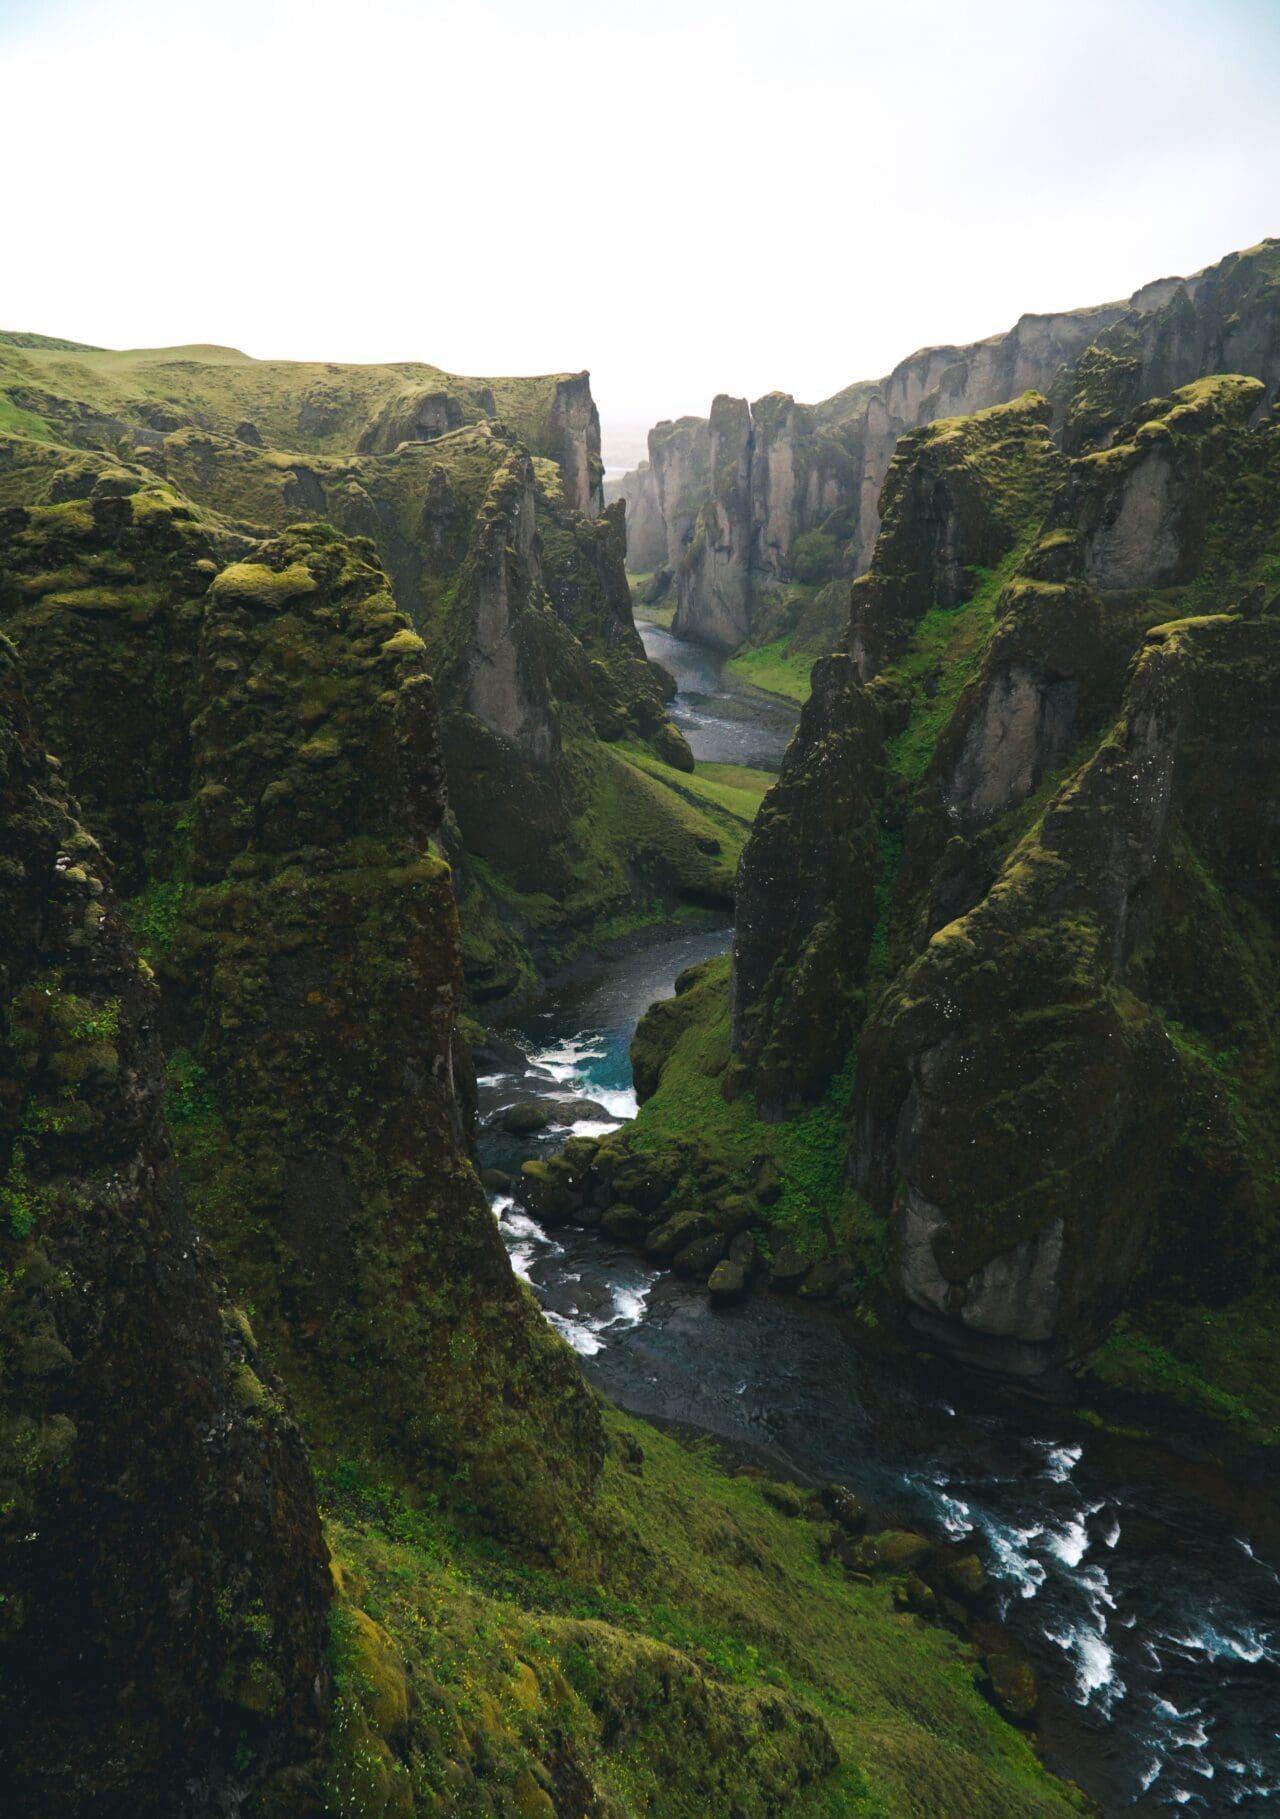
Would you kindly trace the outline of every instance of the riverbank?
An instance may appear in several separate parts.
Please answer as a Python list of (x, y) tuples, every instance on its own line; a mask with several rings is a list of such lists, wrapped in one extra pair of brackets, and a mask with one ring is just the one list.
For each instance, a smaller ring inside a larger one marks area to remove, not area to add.
[[(1176, 1460), (1149, 1436), (1123, 1433), (887, 1344), (870, 1344), (838, 1310), (766, 1292), (729, 1311), (712, 1308), (704, 1291), (651, 1268), (635, 1250), (595, 1231), (542, 1228), (503, 1194), (494, 1203), (513, 1261), (601, 1390), (631, 1413), (709, 1435), (765, 1470), (805, 1483), (835, 1478), (852, 1485), (878, 1516), (978, 1548), (999, 1595), (1003, 1619), (1034, 1661), (1042, 1692), (1039, 1735), (1048, 1763), (1085, 1785), (1106, 1812), (1222, 1814), (1257, 1807), (1280, 1793), (1280, 1743), (1273, 1720), (1280, 1670), (1280, 1544), (1267, 1491), (1228, 1482), (1209, 1460)], [(484, 1153), (509, 1171), (525, 1156), (549, 1156), (574, 1135), (600, 1134), (635, 1110), (627, 1048), (636, 1021), (654, 998), (671, 996), (677, 972), (729, 944), (725, 928), (672, 950), (643, 948), (535, 1012), (510, 1032), (532, 1068), (546, 1070), (555, 1095), (582, 1093), (606, 1113), (520, 1141), (491, 1128), (483, 1137)], [(732, 687), (701, 650), (667, 650), (673, 666), (704, 700), (683, 704), (745, 739), (741, 721), (706, 689)]]

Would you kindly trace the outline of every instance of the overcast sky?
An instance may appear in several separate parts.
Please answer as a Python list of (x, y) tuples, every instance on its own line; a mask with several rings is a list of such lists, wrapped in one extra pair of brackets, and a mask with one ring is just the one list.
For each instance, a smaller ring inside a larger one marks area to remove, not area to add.
[(366, 360), (423, 359), (464, 374), (591, 368), (609, 445), (622, 449), (628, 426), (706, 408), (712, 393), (784, 389), (810, 400), (884, 371), (921, 344), (970, 339), (1007, 327), (1020, 313), (1107, 300), (1280, 231), (1280, 0), (669, 0), (343, 0), (185, 0), (0, 0), (0, 167), (4, 172), (0, 323), (119, 347), (215, 340), (261, 356)]

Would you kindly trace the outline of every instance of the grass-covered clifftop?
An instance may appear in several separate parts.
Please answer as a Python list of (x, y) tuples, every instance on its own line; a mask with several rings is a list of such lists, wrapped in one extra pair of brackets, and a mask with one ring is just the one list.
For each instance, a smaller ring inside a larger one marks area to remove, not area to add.
[[(0, 337), (0, 504), (31, 505), (164, 489), (186, 503), (228, 550), (316, 519), (374, 543), (398, 604), (424, 642), (440, 695), (451, 817), (444, 836), (463, 903), (468, 987), (476, 1007), (514, 1001), (589, 946), (705, 907), (726, 908), (745, 830), (738, 818), (713, 812), (682, 785), (693, 760), (665, 713), (663, 681), (647, 662), (631, 616), (621, 507), (601, 511), (598, 422), (586, 375), (463, 381), (421, 366), (367, 368), (252, 360), (231, 350), (197, 348), (121, 353), (52, 346), (35, 335)], [(637, 747), (658, 767), (630, 761)]]
[(1280, 1151), (1276, 1115), (1277, 860), (1270, 808), (1280, 774), (1280, 433), (1259, 381), (1228, 375), (1204, 380), (1133, 412), (1106, 449), (1067, 462), (1048, 439), (1048, 410), (1033, 400), (932, 427), (904, 440), (885, 490), (885, 524), (872, 571), (854, 587), (847, 653), (820, 663), (802, 725), (744, 854), (732, 981), (711, 971), (643, 1025), (637, 1048), (650, 1098), (621, 1146), (663, 1172), (708, 1231), (702, 1261), (738, 1255), (792, 1282), (839, 1291), (874, 1319), (893, 1303), (931, 1341), (1003, 1369), (1080, 1368), (1085, 1395), (1172, 1398), (1245, 1443), (1275, 1444), (1280, 1412), (1273, 1393)]

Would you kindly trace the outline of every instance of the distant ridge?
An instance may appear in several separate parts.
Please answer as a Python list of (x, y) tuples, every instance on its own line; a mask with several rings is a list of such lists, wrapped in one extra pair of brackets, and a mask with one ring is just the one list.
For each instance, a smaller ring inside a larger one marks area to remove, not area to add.
[(97, 353), (110, 351), (99, 347), (70, 340), (42, 335), (37, 333), (14, 331), (0, 331), (0, 344), (13, 347), (79, 353)]

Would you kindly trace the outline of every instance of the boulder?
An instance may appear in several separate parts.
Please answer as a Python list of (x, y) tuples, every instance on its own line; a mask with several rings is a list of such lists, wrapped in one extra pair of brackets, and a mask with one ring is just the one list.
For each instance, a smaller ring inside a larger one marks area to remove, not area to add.
[(734, 1305), (742, 1300), (746, 1292), (747, 1284), (746, 1273), (741, 1265), (731, 1260), (719, 1261), (708, 1278), (707, 1287), (713, 1305), (721, 1307)]
[(990, 1650), (985, 1657), (985, 1665), (994, 1702), (1012, 1720), (1024, 1723), (1033, 1718), (1038, 1702), (1038, 1689), (1034, 1672), (1028, 1660), (1011, 1644)]
[(888, 1530), (879, 1534), (864, 1537), (854, 1548), (853, 1557), (858, 1567), (865, 1572), (907, 1572), (916, 1567), (928, 1557), (932, 1546), (926, 1538), (913, 1531), (901, 1530)]
[(508, 1134), (519, 1136), (536, 1134), (547, 1128), (551, 1121), (547, 1107), (538, 1101), (522, 1101), (505, 1109), (499, 1116), (498, 1121), (502, 1130)]
[(652, 1218), (631, 1204), (616, 1202), (605, 1209), (600, 1220), (600, 1227), (608, 1236), (626, 1242), (641, 1243), (652, 1226)]
[(859, 1534), (866, 1526), (868, 1514), (866, 1506), (860, 1497), (847, 1486), (834, 1482), (821, 1489), (819, 1499), (823, 1508), (838, 1525), (848, 1533)]
[(708, 1236), (696, 1239), (680, 1248), (672, 1257), (672, 1266), (677, 1273), (688, 1277), (705, 1280), (723, 1258), (727, 1247), (727, 1239), (721, 1233), (713, 1233)]
[(701, 1239), (709, 1237), (715, 1233), (714, 1221), (705, 1213), (686, 1209), (673, 1214), (648, 1237), (645, 1244), (646, 1254), (660, 1261), (668, 1261), (687, 1246)]
[(810, 1271), (810, 1261), (801, 1255), (791, 1241), (785, 1241), (775, 1249), (769, 1269), (770, 1284), (775, 1288), (785, 1290), (798, 1288)]
[(546, 1225), (552, 1226), (565, 1223), (583, 1207), (583, 1196), (576, 1186), (573, 1169), (558, 1157), (526, 1161), (522, 1166), (518, 1186), (518, 1196), (533, 1216)]
[(987, 1577), (980, 1559), (976, 1553), (971, 1552), (947, 1563), (944, 1574), (947, 1585), (963, 1602), (975, 1602), (982, 1598), (987, 1586)]
[(730, 1240), (728, 1260), (743, 1271), (744, 1276), (749, 1274), (757, 1262), (758, 1250), (754, 1235), (748, 1231), (740, 1231)]

